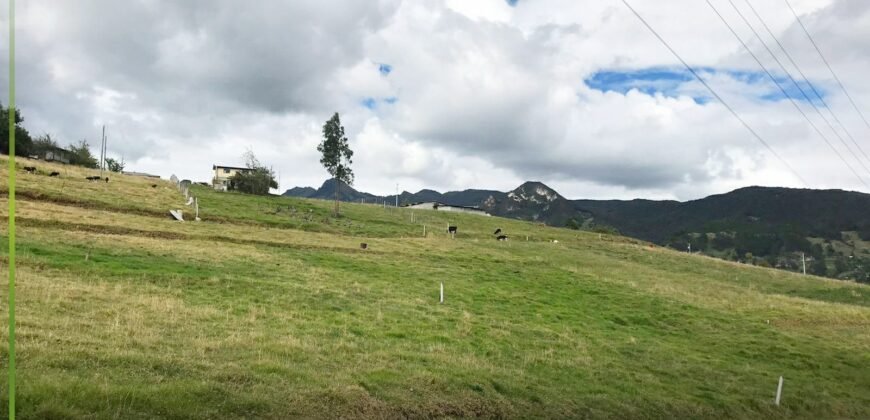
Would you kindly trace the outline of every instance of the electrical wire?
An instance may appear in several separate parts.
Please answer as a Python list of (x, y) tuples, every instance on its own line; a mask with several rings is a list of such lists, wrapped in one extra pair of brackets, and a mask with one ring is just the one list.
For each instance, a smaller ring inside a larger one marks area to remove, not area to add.
[(806, 35), (824, 63), (845, 94), (848, 99), (855, 110), (867, 126), (870, 129), (870, 123), (861, 111), (846, 88), (829, 63), (798, 15), (788, 0), (784, 0), (788, 6), (802, 30)]
[[(750, 29), (757, 39), (781, 69), (795, 86), (812, 108), (822, 119), (830, 129), (837, 137), (851, 155), (864, 169), (870, 175), (870, 170), (860, 158), (855, 153), (829, 120), (821, 111), (812, 100), (804, 89), (786, 68), (783, 64), (766, 43), (741, 11), (737, 7), (733, 0), (728, 0), (734, 10), (742, 20)], [(805, 77), (804, 79), (808, 84), (809, 82)], [(857, 142), (854, 143), (857, 147)]]
[(701, 84), (705, 86), (718, 101), (753, 135), (753, 137), (757, 140), (799, 180), (805, 185), (809, 185), (799, 173), (792, 168), (770, 145), (764, 138), (753, 129), (704, 79), (689, 65), (633, 7), (629, 4), (627, 0), (621, 0), (626, 7), (640, 20), (667, 49), (698, 79)]
[(796, 102), (788, 93), (774, 76), (760, 60), (751, 50), (745, 42), (737, 33), (711, 2), (710, 0), (705, 0), (708, 5), (738, 40), (744, 48), (780, 90), (783, 94), (810, 125), (846, 166), (859, 180), (865, 187), (870, 188), (870, 187), (833, 145), (824, 134), (809, 118)]

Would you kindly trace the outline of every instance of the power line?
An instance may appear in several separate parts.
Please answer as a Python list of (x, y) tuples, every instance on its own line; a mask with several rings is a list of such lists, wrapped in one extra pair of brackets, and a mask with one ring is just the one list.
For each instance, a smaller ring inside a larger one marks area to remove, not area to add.
[[(864, 163), (855, 153), (828, 119), (813, 102), (803, 88), (785, 67), (747, 19), (732, 0), (728, 0), (734, 10), (743, 21), (750, 29), (757, 39), (771, 56), (780, 68), (789, 78), (813, 109), (817, 113), (845, 147), (852, 156), (864, 169), (870, 175), (870, 170)], [(809, 81), (805, 79), (809, 84)]]
[(834, 71), (809, 32), (793, 8), (788, 0), (784, 0), (802, 29), (812, 44), (822, 60), (847, 97), (852, 106), (867, 126), (870, 129), (870, 124), (857, 105), (837, 75)]
[(791, 96), (787, 92), (773, 75), (760, 60), (751, 50), (745, 42), (736, 32), (733, 28), (710, 1), (711, 0), (705, 0), (708, 5), (726, 26), (729, 30), (738, 40), (744, 48), (780, 90), (796, 109), (834, 152), (847, 167), (860, 181), (865, 187), (870, 188), (869, 186), (831, 143), (821, 130), (814, 124)]
[(782, 157), (778, 155), (772, 147), (753, 129), (748, 124), (702, 77), (684, 60), (626, 0), (621, 0), (625, 5), (653, 34), (662, 43), (711, 93), (751, 134), (799, 180), (805, 185), (809, 185)]
[(867, 161), (870, 161), (870, 156), (867, 155), (844, 124), (840, 120), (813, 84), (805, 74), (777, 37), (771, 30), (760, 15), (752, 5), (750, 0), (744, 0), (747, 5), (762, 25), (771, 38), (775, 41), (779, 48), (784, 54), (813, 92), (818, 99), (827, 110), (835, 121), (842, 129)]

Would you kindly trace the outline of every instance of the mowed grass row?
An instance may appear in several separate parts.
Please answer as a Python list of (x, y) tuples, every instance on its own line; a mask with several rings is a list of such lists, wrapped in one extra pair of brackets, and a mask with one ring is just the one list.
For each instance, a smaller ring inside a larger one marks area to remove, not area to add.
[[(870, 288), (681, 254), (627, 239), (556, 229), (503, 219), (418, 212), (414, 217), (433, 223), (456, 223), (462, 232), (455, 241), (438, 231), (425, 238), (403, 211), (356, 204), (344, 206), (347, 216), (322, 227), (283, 225), (263, 220), (294, 220), (271, 207), (306, 205), (329, 212), (331, 202), (260, 197), (247, 206), (242, 195), (200, 192), (222, 218), (182, 224), (142, 212), (126, 211), (121, 198), (105, 199), (99, 206), (64, 200), (41, 201), (28, 198), (19, 202), (18, 257), (18, 404), (22, 418), (411, 417), (595, 417), (599, 418), (870, 417)], [(109, 183), (105, 195), (121, 196), (120, 187), (155, 190), (124, 179)], [(772, 405), (778, 375), (787, 378), (782, 407)], [(518, 234), (505, 244), (490, 238), (494, 225)], [(180, 207), (180, 195), (170, 188), (165, 202)], [(438, 286), (445, 283), (446, 303), (438, 305)], [(368, 251), (359, 250), (359, 241), (372, 245)], [(41, 194), (39, 183), (27, 187)]]

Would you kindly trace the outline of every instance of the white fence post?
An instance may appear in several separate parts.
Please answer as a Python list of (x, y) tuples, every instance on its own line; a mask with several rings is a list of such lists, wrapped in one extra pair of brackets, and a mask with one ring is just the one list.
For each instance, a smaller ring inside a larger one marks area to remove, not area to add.
[(775, 403), (778, 407), (780, 404), (781, 395), (783, 383), (783, 377), (781, 376), (780, 375), (779, 379), (776, 396)]

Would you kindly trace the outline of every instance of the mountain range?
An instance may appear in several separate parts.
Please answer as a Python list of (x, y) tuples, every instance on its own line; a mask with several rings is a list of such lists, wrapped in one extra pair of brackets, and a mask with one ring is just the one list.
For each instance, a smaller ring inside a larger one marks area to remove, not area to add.
[[(732, 260), (801, 271), (807, 257), (810, 273), (866, 281), (870, 278), (870, 237), (870, 195), (851, 191), (799, 189), (772, 187), (748, 187), (696, 200), (682, 202), (670, 200), (569, 200), (541, 182), (529, 181), (508, 192), (473, 189), (442, 193), (427, 189), (414, 193), (402, 192), (397, 199), (400, 205), (425, 201), (435, 201), (447, 204), (478, 207), (493, 215), (545, 223), (549, 225), (617, 233), (674, 248), (690, 250)], [(380, 196), (358, 191), (342, 182), (339, 196), (342, 201), (396, 204), (396, 195)], [(329, 179), (320, 188), (298, 187), (288, 190), (282, 195), (307, 198), (334, 199), (334, 181)]]

